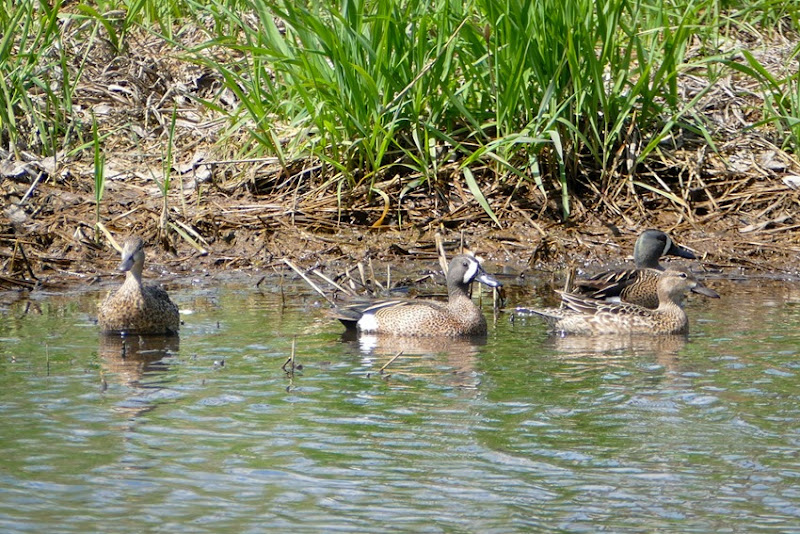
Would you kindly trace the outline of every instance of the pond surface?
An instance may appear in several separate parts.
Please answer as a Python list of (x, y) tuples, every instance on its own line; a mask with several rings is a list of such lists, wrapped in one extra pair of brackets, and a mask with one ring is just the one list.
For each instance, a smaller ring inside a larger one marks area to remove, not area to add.
[[(303, 287), (258, 287), (253, 283), (172, 288), (172, 296), (185, 313), (180, 340), (102, 339), (93, 320), (100, 291), (36, 295), (1, 307), (0, 345), (0, 532), (387, 532), (800, 532), (800, 334), (800, 286), (790, 282), (708, 283), (724, 296), (717, 301), (692, 295), (688, 308), (692, 331), (688, 338), (618, 339), (550, 337), (541, 321), (499, 314), (483, 344), (466, 341), (342, 341), (340, 325), (325, 318), (325, 307)], [(539, 303), (541, 299), (518, 288), (509, 305)], [(292, 377), (282, 369), (294, 345), (297, 369)], [(380, 371), (401, 349), (404, 353)]]

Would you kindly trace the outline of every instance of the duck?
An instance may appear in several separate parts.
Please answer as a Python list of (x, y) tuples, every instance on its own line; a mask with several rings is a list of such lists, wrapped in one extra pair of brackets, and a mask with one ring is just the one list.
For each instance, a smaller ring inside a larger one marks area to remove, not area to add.
[(493, 288), (499, 288), (502, 284), (483, 269), (478, 259), (473, 254), (459, 254), (450, 261), (446, 278), (448, 293), (448, 301), (444, 302), (424, 299), (392, 299), (361, 301), (352, 303), (335, 308), (333, 314), (349, 331), (356, 331), (361, 334), (400, 336), (431, 337), (485, 336), (487, 332), (487, 322), (481, 311), (472, 300), (469, 293), (472, 282), (476, 281)]
[(591, 335), (606, 334), (637, 334), (660, 335), (689, 334), (688, 318), (683, 307), (686, 295), (691, 291), (713, 298), (719, 298), (718, 294), (704, 285), (687, 269), (680, 267), (673, 267), (664, 271), (653, 271), (658, 273), (657, 294), (659, 301), (657, 308), (651, 309), (637, 304), (610, 302), (572, 293), (560, 292), (563, 308), (536, 309), (532, 308), (517, 308), (518, 313), (539, 315), (544, 318), (555, 332), (563, 334)]
[(586, 279), (577, 280), (573, 293), (596, 299), (620, 301), (654, 309), (659, 306), (657, 287), (660, 275), (665, 269), (658, 260), (663, 256), (669, 255), (690, 259), (696, 259), (695, 254), (686, 248), (676, 244), (664, 231), (649, 229), (641, 233), (635, 244), (633, 253), (635, 268), (605, 271)]
[(142, 274), (145, 257), (144, 249), (145, 243), (139, 236), (131, 236), (124, 242), (121, 253), (121, 262), (118, 269), (126, 274), (125, 281), (117, 291), (108, 295), (99, 307), (98, 322), (102, 333), (177, 335), (180, 327), (179, 309), (172, 301), (165, 289), (155, 285), (142, 285)]

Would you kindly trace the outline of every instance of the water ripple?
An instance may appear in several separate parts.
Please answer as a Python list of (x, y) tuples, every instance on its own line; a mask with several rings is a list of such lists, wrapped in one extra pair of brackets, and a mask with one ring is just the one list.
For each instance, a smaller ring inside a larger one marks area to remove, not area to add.
[[(639, 341), (552, 339), (536, 321), (497, 322), (485, 344), (406, 343), (408, 354), (380, 370), (396, 354), (397, 344), (375, 342), (367, 345), (340, 340), (338, 325), (325, 322), (323, 310), (249, 288), (207, 288), (175, 297), (192, 308), (180, 339), (159, 353), (142, 340), (122, 350), (117, 342), (103, 343), (86, 319), (98, 296), (42, 299), (59, 312), (0, 327), (0, 446), (0, 528), (4, 532), (188, 531), (193, 532), (514, 532), (637, 532), (796, 531), (800, 512), (800, 463), (795, 458), (800, 439), (800, 396), (795, 389), (797, 315), (775, 295), (749, 291), (747, 322), (731, 316), (725, 302), (691, 301), (690, 312), (696, 332), (689, 338)], [(282, 367), (293, 350), (302, 368), (288, 374)], [(46, 355), (39, 340), (49, 339)]]

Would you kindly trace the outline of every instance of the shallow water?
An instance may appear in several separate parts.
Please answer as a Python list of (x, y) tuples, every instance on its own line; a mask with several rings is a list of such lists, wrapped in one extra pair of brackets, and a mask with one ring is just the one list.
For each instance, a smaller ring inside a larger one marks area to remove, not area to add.
[[(92, 318), (100, 293), (41, 294), (4, 306), (0, 336), (0, 529), (4, 532), (280, 531), (559, 532), (800, 532), (800, 397), (798, 393), (800, 285), (780, 282), (709, 283), (724, 296), (717, 301), (692, 296), (688, 309), (693, 332), (686, 338), (631, 339), (550, 337), (540, 321), (499, 314), (485, 341), (342, 341), (340, 326), (325, 319), (324, 308), (303, 287), (289, 288), (285, 302), (278, 288), (255, 288), (255, 280), (219, 288), (191, 287), (173, 289), (173, 298), (186, 313), (179, 341), (102, 339)], [(299, 369), (291, 377), (282, 369), (293, 348)], [(379, 371), (401, 349), (404, 354)]]

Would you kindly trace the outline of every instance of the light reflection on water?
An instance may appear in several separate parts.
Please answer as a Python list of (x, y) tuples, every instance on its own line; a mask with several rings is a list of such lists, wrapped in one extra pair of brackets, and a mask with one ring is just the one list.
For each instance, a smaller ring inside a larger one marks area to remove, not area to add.
[[(724, 297), (717, 301), (692, 298), (689, 309), (693, 333), (687, 338), (553, 338), (535, 318), (521, 320), (499, 315), (486, 340), (342, 340), (340, 326), (325, 319), (324, 311), (306, 292), (282, 306), (278, 293), (238, 287), (173, 290), (173, 297), (188, 314), (179, 339), (121, 339), (100, 337), (91, 319), (99, 293), (39, 296), (7, 306), (0, 330), (0, 446), (0, 527), (3, 531), (130, 532), (152, 530), (317, 532), (335, 530), (369, 532), (528, 531), (797, 531), (800, 525), (798, 359), (799, 300), (790, 283), (712, 283)], [(282, 370), (294, 343), (301, 368), (291, 377)]]

